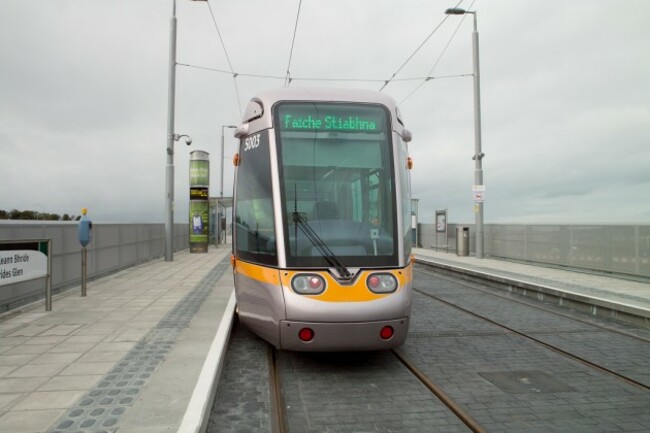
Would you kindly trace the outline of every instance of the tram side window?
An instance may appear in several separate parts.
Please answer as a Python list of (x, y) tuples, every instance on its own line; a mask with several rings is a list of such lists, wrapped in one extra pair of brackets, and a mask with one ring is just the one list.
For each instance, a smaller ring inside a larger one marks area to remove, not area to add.
[(235, 201), (236, 251), (239, 258), (262, 264), (277, 265), (277, 254), (275, 238), (275, 229), (272, 196), (272, 187), (268, 140), (268, 131), (260, 134), (259, 146), (246, 150), (242, 147), (241, 158), (237, 173), (237, 180)]

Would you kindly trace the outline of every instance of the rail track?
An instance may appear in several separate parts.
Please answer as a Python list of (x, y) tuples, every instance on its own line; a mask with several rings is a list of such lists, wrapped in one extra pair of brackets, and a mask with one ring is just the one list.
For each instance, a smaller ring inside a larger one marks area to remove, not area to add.
[[(518, 330), (511, 326), (506, 325), (455, 303), (444, 299), (441, 297), (419, 289), (414, 288), (414, 291), (473, 317), (489, 323), (499, 328), (527, 339), (545, 347), (546, 348), (598, 371), (616, 378), (646, 391), (650, 391), (650, 386), (626, 375), (600, 364), (537, 338), (529, 333)], [(565, 318), (609, 332), (614, 333), (645, 343), (650, 343), (650, 339), (612, 327), (586, 320), (581, 319), (575, 316), (560, 312), (554, 310), (532, 302), (526, 302), (492, 292), (493, 291), (478, 288), (470, 284), (464, 284), (455, 280), (419, 269), (417, 272), (421, 272), (435, 277), (449, 280), (481, 293), (499, 298), (528, 307), (543, 311), (550, 314)]]
[(534, 308), (538, 310), (553, 314), (559, 317), (567, 318), (577, 322), (638, 340), (643, 342), (650, 343), (650, 338), (646, 337), (621, 329), (620, 326), (627, 326), (619, 323), (610, 325), (606, 325), (602, 323), (602, 319), (595, 318), (585, 319), (580, 318), (575, 312), (571, 314), (560, 311), (557, 307), (553, 308), (549, 308), (539, 301), (514, 293), (506, 293), (502, 294), (494, 289), (477, 287), (477, 283), (474, 283), (468, 280), (460, 280), (441, 273), (433, 272), (426, 270), (428, 266), (420, 263), (414, 271), (442, 279), (455, 282), (475, 291), (506, 300), (510, 302)]
[[(487, 431), (463, 409), (455, 400), (445, 393), (441, 386), (437, 385), (432, 379), (419, 370), (416, 366), (405, 354), (398, 350), (389, 350), (399, 362), (404, 365), (416, 380), (427, 388), (440, 403), (444, 404), (457, 418), (462, 423), (473, 433), (484, 433)], [(278, 353), (276, 349), (269, 345), (268, 350), (268, 359), (270, 384), (271, 418), (271, 433), (288, 433), (291, 431), (283, 395), (281, 372), (281, 367), (278, 361)], [(368, 426), (370, 432), (374, 427)]]

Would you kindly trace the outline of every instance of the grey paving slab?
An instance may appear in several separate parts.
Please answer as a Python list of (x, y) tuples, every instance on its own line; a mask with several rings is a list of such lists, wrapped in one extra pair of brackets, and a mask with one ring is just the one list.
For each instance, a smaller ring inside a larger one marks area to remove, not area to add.
[(63, 413), (63, 410), (58, 409), (56, 410), (40, 410), (18, 411), (11, 411), (0, 415), (0, 433), (32, 433), (45, 431), (52, 422), (52, 419), (55, 419)]
[(36, 336), (52, 328), (52, 325), (28, 325), (17, 330), (7, 335), (9, 337), (31, 337)]
[(13, 405), (14, 403), (23, 398), (27, 395), (26, 393), (10, 392), (4, 392), (0, 394), (0, 410), (3, 410)]
[(9, 348), (1, 354), (5, 355), (26, 355), (41, 354), (49, 351), (55, 346), (51, 345), (25, 345), (27, 344)]
[(0, 356), (0, 366), (23, 365), (29, 362), (39, 355), (33, 354), (28, 354), (12, 355), (4, 354)]
[(83, 375), (104, 374), (108, 373), (112, 368), (114, 366), (114, 362), (93, 362), (85, 363), (77, 362), (67, 366), (60, 373), (60, 375), (67, 376)]
[(38, 345), (57, 344), (61, 342), (66, 340), (68, 338), (65, 336), (38, 336), (29, 339), (23, 344), (34, 345)]
[(18, 368), (20, 367), (16, 366), (0, 366), (0, 378), (2, 378), (6, 376), (13, 371)]
[[(87, 352), (94, 347), (96, 343), (71, 343), (67, 341), (54, 346), (47, 346), (51, 348), (46, 352), (51, 353), (83, 353)], [(28, 345), (23, 347), (29, 347)]]
[(51, 377), (57, 374), (67, 367), (67, 364), (48, 364), (44, 365), (34, 364), (26, 364), (18, 368), (7, 375), (7, 377)]
[(13, 410), (20, 411), (54, 409), (64, 409), (69, 407), (73, 404), (83, 395), (83, 391), (38, 391), (30, 394), (13, 407)]
[(30, 364), (68, 364), (73, 362), (80, 358), (84, 353), (45, 353), (47, 354), (42, 354), (28, 362)]
[(29, 378), (0, 378), (0, 394), (5, 393), (30, 392), (34, 391), (37, 389), (47, 381), (49, 377), (31, 377)]
[(56, 376), (50, 379), (45, 383), (38, 387), (39, 391), (71, 391), (75, 390), (84, 391), (92, 387), (104, 377), (103, 375), (76, 375), (72, 376)]
[(93, 343), (93, 345), (106, 339), (105, 335), (76, 335), (69, 338), (65, 339), (63, 344), (74, 344)]

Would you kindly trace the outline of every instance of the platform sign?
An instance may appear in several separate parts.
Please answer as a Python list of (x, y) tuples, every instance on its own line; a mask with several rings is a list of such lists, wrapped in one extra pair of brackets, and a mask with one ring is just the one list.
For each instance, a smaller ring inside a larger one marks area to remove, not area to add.
[(447, 231), (447, 209), (443, 209), (441, 210), (436, 210), (435, 213), (435, 218), (436, 232), (441, 233), (443, 233)]
[(32, 242), (28, 243), (7, 243), (0, 245), (0, 286), (48, 276), (47, 242)]
[(476, 203), (483, 202), (485, 201), (485, 186), (483, 185), (473, 185), (472, 190), (473, 197), (473, 201)]

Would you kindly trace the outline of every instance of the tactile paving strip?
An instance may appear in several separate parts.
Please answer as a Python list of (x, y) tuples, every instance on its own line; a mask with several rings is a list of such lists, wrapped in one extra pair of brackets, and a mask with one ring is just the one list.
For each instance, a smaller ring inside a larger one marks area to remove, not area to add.
[(217, 265), (198, 283), (196, 287), (172, 308), (140, 342), (133, 347), (99, 383), (54, 424), (54, 428), (48, 433), (111, 433), (116, 431), (123, 415), (134, 402), (162, 361), (172, 348), (177, 338), (187, 326), (215, 285), (229, 266), (228, 260), (224, 259)]

